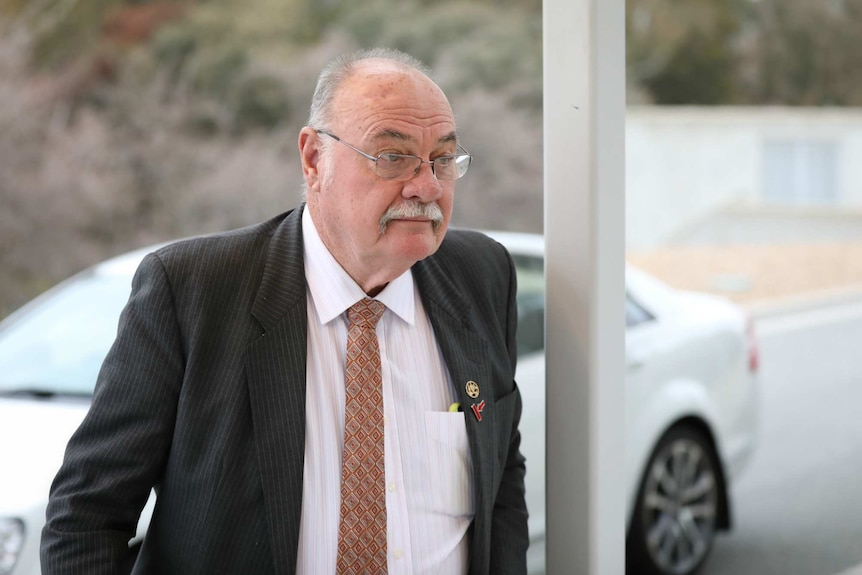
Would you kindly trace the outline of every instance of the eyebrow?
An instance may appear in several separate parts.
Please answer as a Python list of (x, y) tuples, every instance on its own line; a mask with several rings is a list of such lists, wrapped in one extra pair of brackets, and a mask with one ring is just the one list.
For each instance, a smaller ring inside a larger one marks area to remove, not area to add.
[[(394, 139), (404, 141), (413, 141), (415, 138), (396, 130), (388, 129), (384, 129), (372, 135), (372, 140), (375, 141), (383, 139)], [(454, 131), (443, 136), (438, 139), (439, 144), (451, 142), (458, 142), (457, 133)]]

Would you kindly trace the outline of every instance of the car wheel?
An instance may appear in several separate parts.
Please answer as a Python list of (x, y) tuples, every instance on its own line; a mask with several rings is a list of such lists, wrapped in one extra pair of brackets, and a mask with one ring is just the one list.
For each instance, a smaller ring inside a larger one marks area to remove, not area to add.
[(718, 460), (711, 442), (702, 431), (691, 425), (679, 425), (667, 431), (654, 450), (644, 472), (627, 539), (626, 571), (628, 575), (692, 575), (702, 566), (712, 546), (717, 524), (722, 485)]

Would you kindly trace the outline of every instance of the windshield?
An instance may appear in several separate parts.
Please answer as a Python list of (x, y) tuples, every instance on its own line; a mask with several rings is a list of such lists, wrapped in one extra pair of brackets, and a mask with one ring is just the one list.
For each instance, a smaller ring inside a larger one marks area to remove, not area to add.
[(33, 394), (46, 397), (56, 395), (91, 396), (101, 364), (116, 335), (119, 315), (130, 293), (131, 276), (124, 274), (106, 274), (88, 273), (74, 278), (39, 300), (34, 305), (11, 317), (0, 325), (0, 394)]

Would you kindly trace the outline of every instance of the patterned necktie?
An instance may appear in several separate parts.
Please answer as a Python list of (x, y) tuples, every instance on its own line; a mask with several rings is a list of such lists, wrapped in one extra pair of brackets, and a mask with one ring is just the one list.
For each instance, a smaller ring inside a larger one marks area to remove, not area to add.
[(349, 324), (346, 359), (346, 403), (337, 570), (337, 575), (370, 575), (385, 574), (387, 570), (387, 553), (383, 410), (382, 382), (379, 347), (375, 326), (386, 307), (378, 301), (366, 298), (352, 306), (348, 311)]

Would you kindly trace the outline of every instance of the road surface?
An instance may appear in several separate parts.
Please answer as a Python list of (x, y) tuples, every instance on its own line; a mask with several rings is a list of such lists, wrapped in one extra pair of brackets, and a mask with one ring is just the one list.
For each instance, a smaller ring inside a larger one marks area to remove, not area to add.
[(762, 420), (758, 452), (746, 472), (734, 487), (735, 528), (729, 535), (721, 535), (701, 575), (833, 575), (841, 573), (862, 573), (862, 386), (862, 303), (762, 319), (757, 322), (761, 354)]

